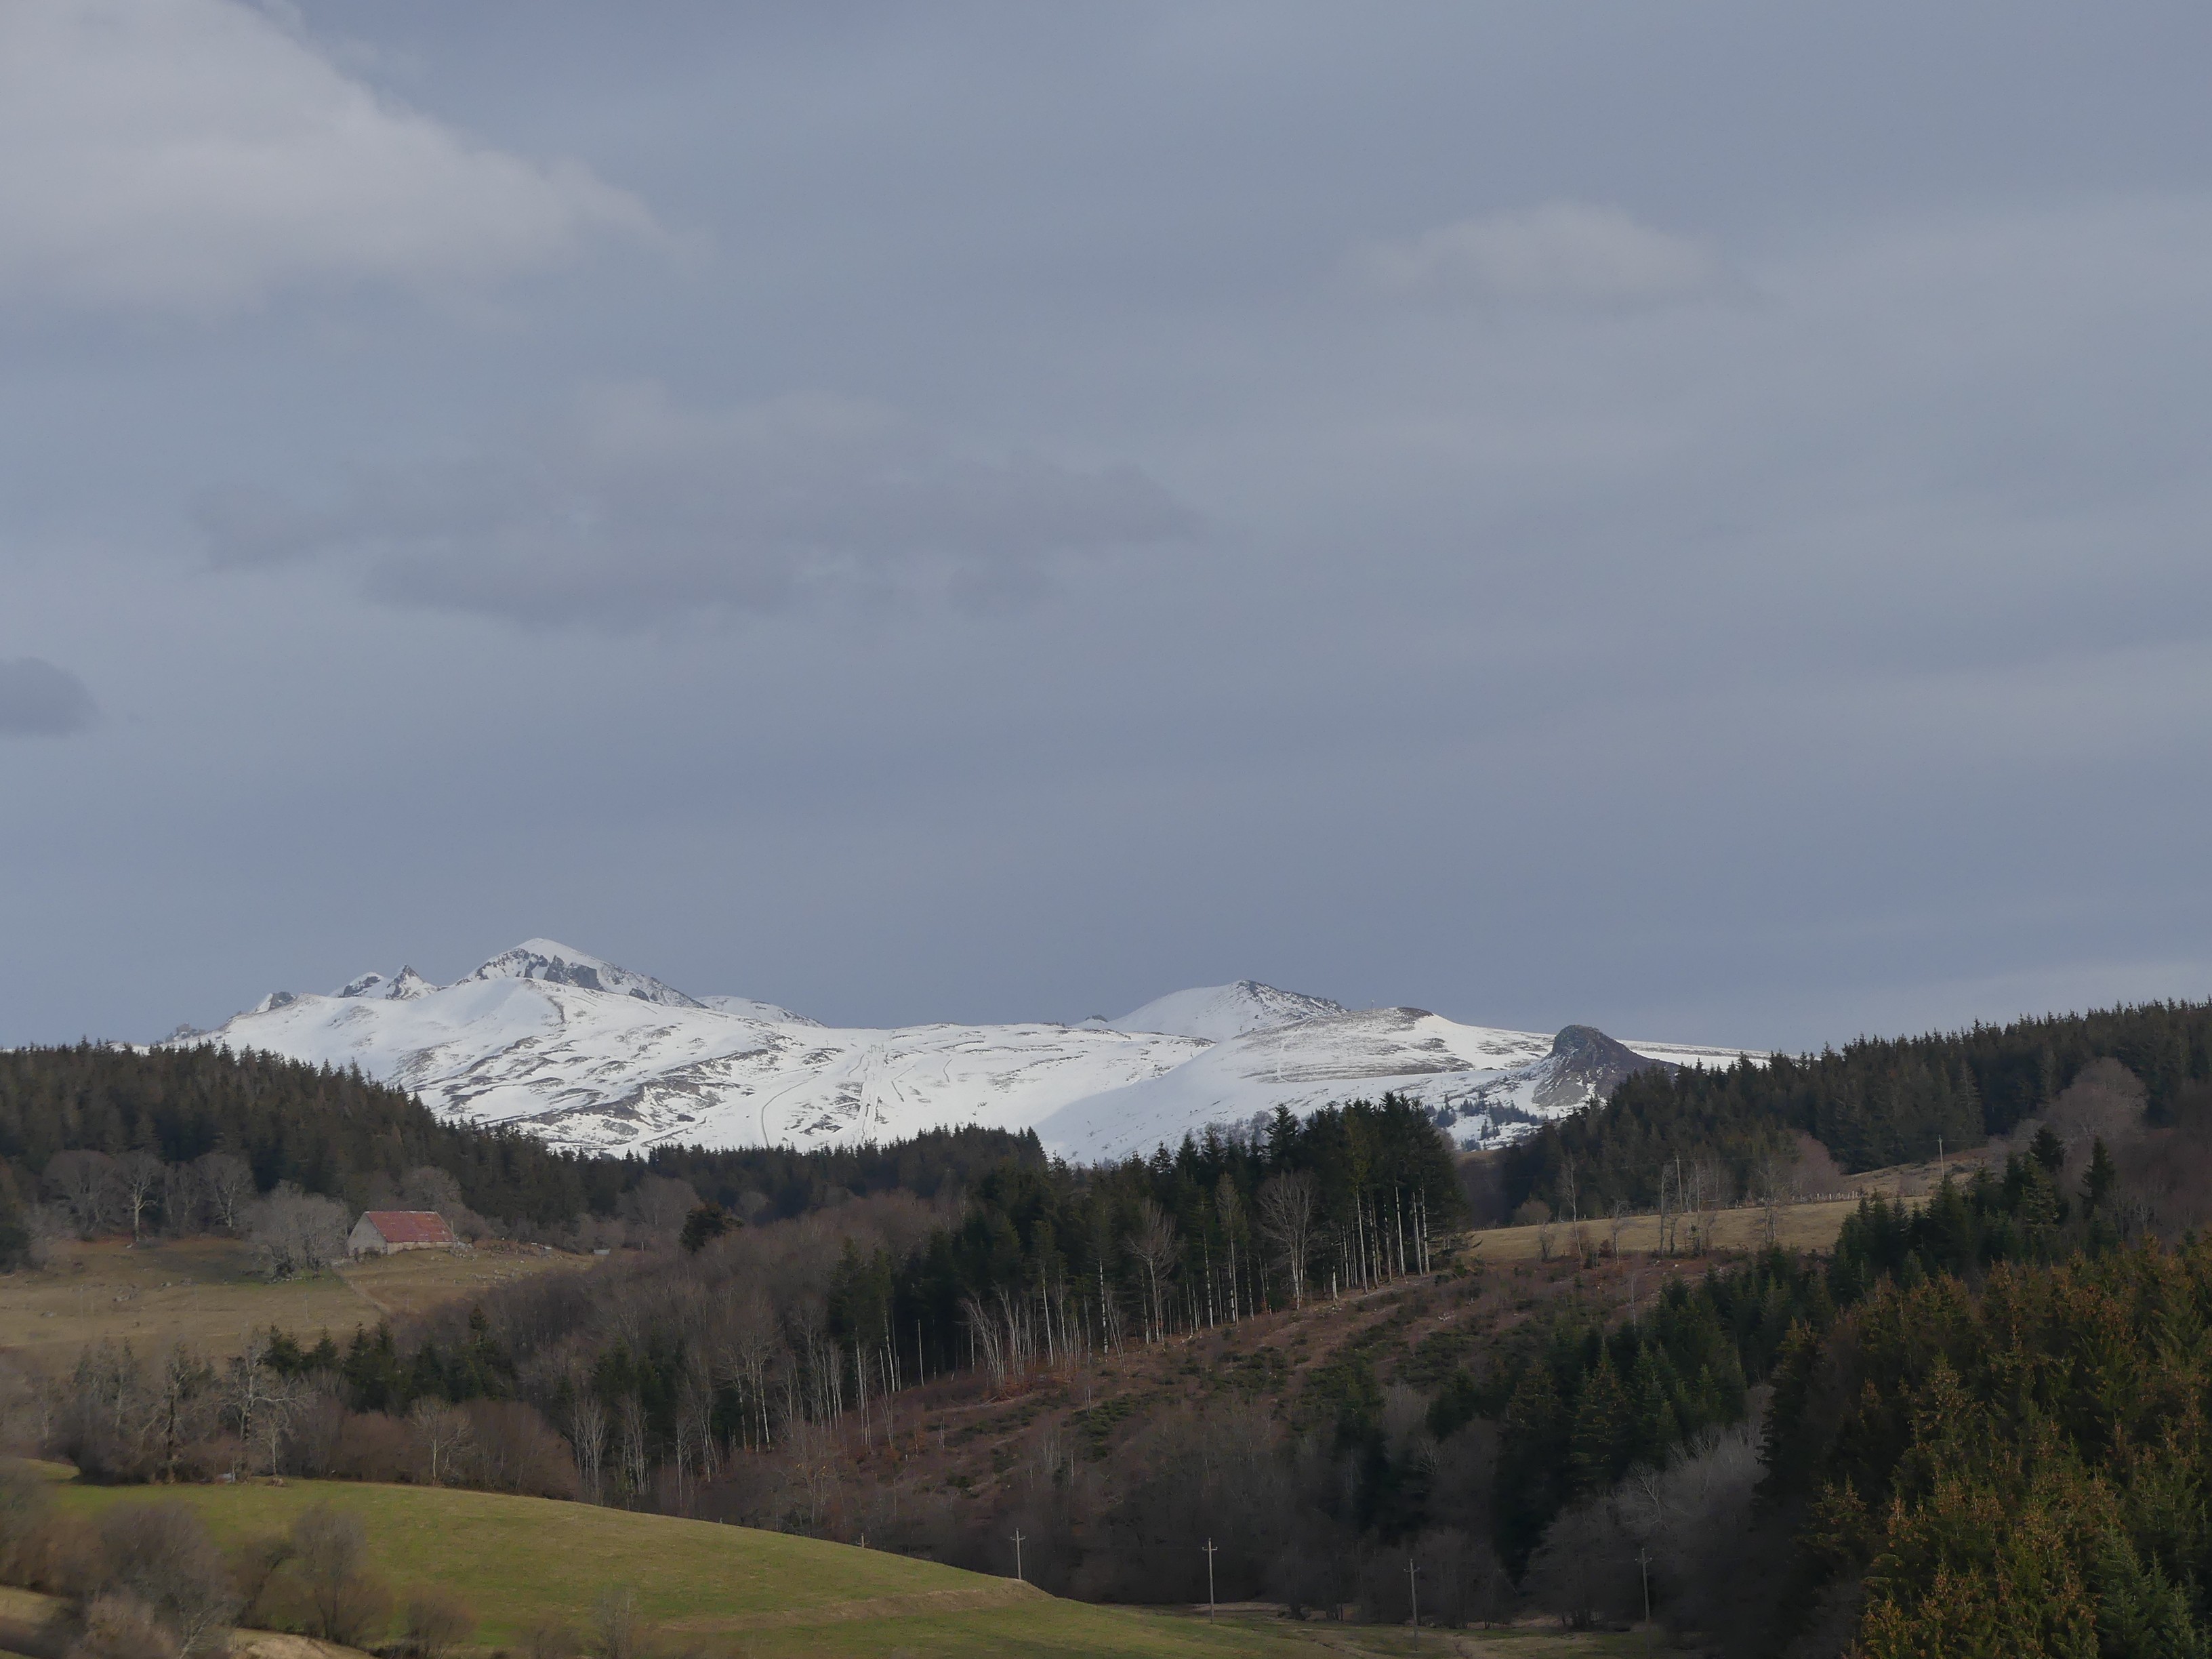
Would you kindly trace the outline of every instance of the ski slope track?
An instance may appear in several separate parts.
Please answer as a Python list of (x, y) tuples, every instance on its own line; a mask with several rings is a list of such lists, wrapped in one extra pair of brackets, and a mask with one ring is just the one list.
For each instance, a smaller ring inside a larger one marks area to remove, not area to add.
[(344, 1067), (414, 1092), (443, 1119), (480, 1125), (514, 1125), (565, 1149), (637, 1152), (659, 1143), (811, 1147), (904, 1139), (930, 1128), (969, 1125), (1035, 1130), (1048, 1152), (1085, 1163), (1143, 1154), (1212, 1123), (1242, 1127), (1280, 1105), (1298, 1113), (1392, 1090), (1420, 1101), (1462, 1146), (1500, 1146), (1585, 1104), (1643, 1066), (1730, 1063), (1742, 1050), (1613, 1040), (1588, 1026), (1570, 1026), (1555, 1036), (1465, 1025), (1413, 1007), (1361, 1010), (1249, 981), (1173, 993), (1115, 1020), (868, 1030), (827, 1027), (777, 1005), (738, 996), (697, 996), (547, 939), (531, 939), (442, 988), (413, 970), (363, 975), (329, 995), (276, 993), (210, 1032), (180, 1030), (169, 1044), (216, 1044)]

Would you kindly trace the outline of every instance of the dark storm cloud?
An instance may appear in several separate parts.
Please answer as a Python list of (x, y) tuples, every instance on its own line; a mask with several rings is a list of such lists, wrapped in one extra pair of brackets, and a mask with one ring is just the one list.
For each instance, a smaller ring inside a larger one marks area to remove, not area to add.
[(97, 708), (88, 689), (74, 673), (35, 657), (0, 660), (0, 736), (28, 737), (67, 736), (89, 729), (97, 718)]
[(719, 413), (681, 409), (655, 386), (602, 393), (533, 446), (369, 478), (328, 513), (308, 512), (264, 494), (238, 490), (211, 499), (200, 514), (217, 566), (246, 567), (325, 554), (358, 561), (368, 593), (391, 604), (620, 629), (708, 610), (770, 610), (804, 596), (939, 592), (980, 602), (1035, 589), (1055, 557), (1159, 542), (1191, 532), (1194, 518), (1154, 481), (1128, 464), (1075, 468), (1029, 453), (972, 454), (875, 404), (814, 396)]

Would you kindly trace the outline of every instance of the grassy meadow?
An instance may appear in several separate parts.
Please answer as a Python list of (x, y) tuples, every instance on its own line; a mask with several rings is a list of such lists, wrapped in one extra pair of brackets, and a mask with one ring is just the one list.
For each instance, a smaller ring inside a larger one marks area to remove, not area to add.
[(528, 1274), (586, 1268), (592, 1258), (510, 1249), (473, 1252), (419, 1251), (363, 1261), (300, 1279), (270, 1284), (252, 1273), (251, 1247), (241, 1240), (195, 1238), (131, 1245), (118, 1238), (60, 1243), (49, 1267), (0, 1275), (0, 1350), (37, 1360), (49, 1370), (65, 1369), (84, 1346), (106, 1339), (128, 1341), (147, 1354), (184, 1340), (218, 1360), (240, 1350), (248, 1333), (276, 1324), (310, 1338), (326, 1328), (342, 1341), (357, 1325), (374, 1325), (385, 1316), (416, 1313)]
[(179, 1500), (201, 1513), (219, 1542), (230, 1549), (283, 1529), (305, 1508), (326, 1501), (362, 1518), (377, 1570), (400, 1592), (436, 1585), (467, 1601), (481, 1621), (474, 1639), (479, 1652), (518, 1646), (532, 1623), (547, 1616), (582, 1627), (605, 1586), (627, 1584), (671, 1650), (776, 1659), (991, 1655), (1144, 1659), (1310, 1659), (1322, 1650), (1376, 1656), (1425, 1653), (1572, 1659), (1634, 1651), (1624, 1636), (1572, 1637), (1549, 1632), (1424, 1632), (1334, 1625), (1292, 1626), (1266, 1611), (1238, 1608), (1212, 1620), (1191, 1613), (1103, 1607), (1057, 1599), (1016, 1582), (803, 1537), (566, 1503), (449, 1489), (304, 1481), (157, 1489), (85, 1486), (57, 1468), (55, 1492), (64, 1510), (90, 1516), (115, 1504)]

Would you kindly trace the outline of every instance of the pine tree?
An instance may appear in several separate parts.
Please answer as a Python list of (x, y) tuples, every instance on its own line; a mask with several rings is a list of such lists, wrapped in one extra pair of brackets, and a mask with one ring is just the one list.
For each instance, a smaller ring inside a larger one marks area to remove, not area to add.
[(1641, 1344), (1632, 1375), (1631, 1393), (1635, 1429), (1632, 1459), (1636, 1462), (1658, 1468), (1681, 1437), (1673, 1398), (1680, 1388), (1662, 1350), (1651, 1344)]
[(1597, 1365), (1586, 1377), (1577, 1407), (1570, 1439), (1570, 1467), (1576, 1488), (1582, 1491), (1601, 1491), (1622, 1473), (1633, 1453), (1638, 1436), (1636, 1412), (1607, 1352), (1601, 1350)]
[(2094, 1565), (2094, 1582), (2100, 1598), (2095, 1621), (2102, 1654), (2133, 1659), (2212, 1659), (2212, 1642), (2191, 1614), (2191, 1599), (2185, 1588), (2166, 1580), (2155, 1561), (2140, 1561), (2124, 1535), (2110, 1531), (2104, 1535)]
[(2117, 1169), (2102, 1139), (2094, 1139), (2091, 1163), (2085, 1176), (2082, 1195), (2085, 1214), (2094, 1214), (2101, 1208), (2118, 1179)]

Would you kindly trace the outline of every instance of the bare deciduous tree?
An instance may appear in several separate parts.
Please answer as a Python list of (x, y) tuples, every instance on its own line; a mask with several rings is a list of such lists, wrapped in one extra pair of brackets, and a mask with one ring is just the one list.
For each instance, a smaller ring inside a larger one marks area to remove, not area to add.
[(231, 1153), (218, 1152), (203, 1155), (192, 1166), (199, 1179), (202, 1195), (215, 1224), (228, 1231), (239, 1231), (246, 1210), (255, 1196), (256, 1185), (251, 1167), (242, 1159)]
[(650, 1470), (650, 1449), (647, 1422), (641, 1401), (634, 1395), (625, 1395), (617, 1409), (616, 1426), (617, 1443), (626, 1491), (634, 1496), (645, 1491)]
[(162, 1186), (167, 1169), (161, 1158), (145, 1150), (131, 1150), (115, 1159), (110, 1172), (120, 1213), (129, 1222), (134, 1243), (141, 1238), (144, 1220)]
[(1295, 1306), (1301, 1309), (1318, 1206), (1318, 1184), (1310, 1170), (1277, 1174), (1261, 1185), (1257, 1195), (1262, 1233), (1277, 1263), (1290, 1279)]
[(1217, 1186), (1215, 1202), (1217, 1218), (1228, 1256), (1225, 1305), (1229, 1317), (1233, 1320), (1243, 1316), (1246, 1286), (1239, 1273), (1239, 1245), (1245, 1234), (1244, 1208), (1235, 1182), (1225, 1170)]
[(1162, 1291), (1162, 1277), (1171, 1273), (1177, 1254), (1176, 1231), (1173, 1219), (1151, 1198), (1140, 1200), (1137, 1226), (1128, 1243), (1131, 1253), (1146, 1269), (1151, 1307), (1151, 1334), (1154, 1340), (1164, 1334), (1164, 1307)]
[(701, 1203), (696, 1189), (686, 1181), (648, 1175), (641, 1177), (635, 1187), (621, 1199), (620, 1210), (649, 1238), (665, 1244), (677, 1239), (687, 1218)]
[(465, 1412), (446, 1401), (425, 1397), (417, 1401), (409, 1413), (408, 1421), (415, 1446), (429, 1485), (435, 1486), (447, 1484), (458, 1479), (460, 1463), (474, 1440), (473, 1428)]
[(1753, 1197), (1762, 1210), (1764, 1242), (1771, 1247), (1778, 1242), (1778, 1212), (1794, 1194), (1796, 1149), (1793, 1143), (1771, 1139), (1760, 1150), (1752, 1172)]
[(58, 1153), (48, 1162), (42, 1179), (46, 1190), (63, 1206), (80, 1235), (89, 1237), (98, 1231), (107, 1216), (112, 1161), (106, 1153), (88, 1150), (72, 1150)]
[(587, 1501), (599, 1502), (602, 1495), (601, 1483), (610, 1431), (605, 1411), (595, 1395), (580, 1390), (570, 1412), (570, 1437), (583, 1495)]
[(237, 1430), (240, 1465), (233, 1474), (245, 1474), (244, 1463), (258, 1449), (267, 1474), (279, 1474), (278, 1460), (286, 1428), (307, 1395), (305, 1386), (297, 1380), (281, 1374), (268, 1364), (269, 1339), (258, 1334), (250, 1339), (245, 1352), (232, 1359), (222, 1387), (222, 1409)]
[(248, 1228), (261, 1269), (270, 1278), (283, 1279), (321, 1270), (343, 1255), (348, 1231), (348, 1212), (333, 1200), (306, 1193), (291, 1182), (281, 1182), (268, 1195), (251, 1206), (247, 1213)]

